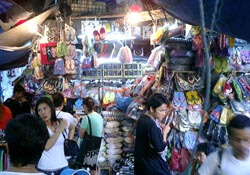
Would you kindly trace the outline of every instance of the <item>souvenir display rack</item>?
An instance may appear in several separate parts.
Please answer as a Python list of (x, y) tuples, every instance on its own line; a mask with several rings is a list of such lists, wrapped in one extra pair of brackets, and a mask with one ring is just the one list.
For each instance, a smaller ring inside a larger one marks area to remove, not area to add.
[(100, 68), (94, 69), (95, 68), (87, 69), (83, 69), (82, 72), (82, 79), (99, 79), (103, 78), (104, 79), (128, 79), (133, 78), (142, 77), (143, 73), (142, 64), (133, 63), (129, 64), (114, 63), (110, 63), (108, 64), (103, 64), (98, 67)]

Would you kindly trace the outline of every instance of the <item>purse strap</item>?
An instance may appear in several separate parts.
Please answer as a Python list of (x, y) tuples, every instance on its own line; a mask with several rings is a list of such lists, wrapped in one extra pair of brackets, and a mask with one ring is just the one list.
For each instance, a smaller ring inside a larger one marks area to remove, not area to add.
[(92, 130), (91, 121), (88, 115), (87, 114), (88, 124), (89, 122), (90, 134), (88, 135), (92, 136)]
[(64, 135), (67, 134), (65, 129), (62, 133), (63, 136), (66, 141), (67, 137)]
[(93, 147), (92, 134), (92, 128), (91, 121), (88, 115), (87, 114), (88, 124), (89, 122), (90, 133), (89, 134), (90, 140), (91, 150)]
[[(65, 140), (68, 138), (64, 135), (67, 134), (66, 129), (62, 132), (62, 134)], [(61, 111), (60, 110), (56, 116), (57, 118), (58, 116), (59, 115)], [(65, 133), (64, 134), (64, 132), (65, 132)]]

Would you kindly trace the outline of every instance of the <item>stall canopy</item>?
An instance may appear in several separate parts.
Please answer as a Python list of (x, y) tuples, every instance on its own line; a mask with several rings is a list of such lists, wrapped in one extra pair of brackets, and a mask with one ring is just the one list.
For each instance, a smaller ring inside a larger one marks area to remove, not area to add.
[[(250, 15), (249, 10), (250, 4), (250, 0), (207, 0), (203, 0), (205, 17), (205, 24), (206, 28), (211, 28), (212, 17), (215, 9), (215, 5), (217, 1), (218, 1), (218, 13), (216, 14), (215, 21), (214, 31), (225, 34), (231, 36), (250, 41), (250, 21), (249, 23)], [(142, 4), (149, 4), (158, 6), (162, 7), (165, 11), (174, 17), (186, 23), (193, 25), (200, 25), (200, 19), (199, 0), (142, 0)]]
[[(24, 22), (19, 25), (15, 25), (15, 26), (1, 33), (0, 34), (0, 70), (5, 70), (7, 69), (19, 67), (24, 65), (27, 64), (28, 58), (28, 53), (29, 55), (31, 49), (31, 40), (35, 33), (31, 33), (28, 29), (30, 26), (35, 25), (40, 25), (47, 19), (49, 15), (55, 11), (55, 7), (50, 9)], [(28, 42), (30, 43), (30, 44), (24, 44)]]

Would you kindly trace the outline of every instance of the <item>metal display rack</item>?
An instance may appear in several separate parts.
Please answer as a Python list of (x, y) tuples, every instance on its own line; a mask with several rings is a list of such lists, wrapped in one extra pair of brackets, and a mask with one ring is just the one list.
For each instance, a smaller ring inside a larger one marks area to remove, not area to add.
[(100, 67), (96, 69), (90, 68), (92, 69), (83, 69), (82, 78), (83, 80), (86, 79), (125, 79), (141, 77), (143, 76), (143, 72), (142, 65), (137, 63), (126, 64), (116, 63), (109, 64), (111, 63), (107, 64), (103, 64), (99, 66)]

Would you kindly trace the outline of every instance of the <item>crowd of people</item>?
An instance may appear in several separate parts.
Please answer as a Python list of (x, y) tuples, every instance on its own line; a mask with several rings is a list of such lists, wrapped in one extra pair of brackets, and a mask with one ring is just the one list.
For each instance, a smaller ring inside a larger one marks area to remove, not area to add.
[[(4, 103), (0, 102), (0, 129), (5, 130), (9, 158), (11, 163), (8, 169), (0, 173), (0, 175), (23, 175), (27, 174), (42, 175), (60, 175), (75, 172), (69, 168), (68, 157), (65, 156), (64, 149), (65, 134), (69, 140), (79, 140), (80, 151), (84, 138), (90, 135), (97, 138), (101, 139), (103, 131), (103, 119), (101, 115), (95, 111), (95, 101), (90, 97), (83, 99), (83, 107), (86, 114), (81, 117), (63, 111), (65, 100), (64, 96), (58, 92), (53, 94), (51, 98), (43, 96), (37, 100), (33, 109), (25, 97), (25, 89), (21, 86), (17, 84), (14, 88), (13, 96), (5, 101)], [(167, 137), (171, 129), (167, 123), (162, 122), (165, 117), (168, 110), (168, 101), (164, 95), (155, 93), (147, 100), (146, 107), (146, 112), (139, 118), (136, 128), (135, 155), (135, 160), (134, 171), (135, 175), (172, 175), (166, 160)], [(227, 127), (230, 147), (210, 153), (203, 161), (195, 175), (211, 175), (215, 174), (230, 175), (250, 175), (250, 118), (243, 115), (236, 115), (229, 123)], [(80, 158), (82, 167), (84, 164), (84, 160)], [(75, 137), (75, 133), (78, 133), (78, 137)], [(91, 166), (95, 169), (97, 167)]]
[[(79, 116), (75, 116), (67, 112), (63, 111), (65, 100), (64, 96), (58, 92), (54, 94), (50, 97), (46, 96), (40, 97), (36, 102), (34, 108), (32, 106), (25, 97), (25, 90), (21, 85), (16, 85), (13, 92), (13, 96), (5, 101), (4, 103), (0, 102), (0, 129), (4, 130), (6, 135), (6, 139), (10, 161), (10, 165), (8, 169), (0, 174), (26, 174), (24, 173), (42, 175), (40, 174), (55, 175), (65, 174), (65, 172), (70, 172), (68, 161), (71, 157), (66, 157), (64, 150), (64, 143), (65, 139), (74, 140), (78, 140), (75, 136), (76, 130), (79, 130), (81, 140), (84, 136), (84, 132), (88, 133), (88, 123), (86, 123), (85, 117), (83, 114), (81, 121)], [(93, 135), (101, 137), (102, 133), (103, 121), (101, 115), (95, 112), (95, 101), (89, 97), (83, 100), (85, 101), (84, 108), (91, 121), (93, 124), (92, 131)], [(81, 143), (79, 143), (79, 147), (81, 147)]]

